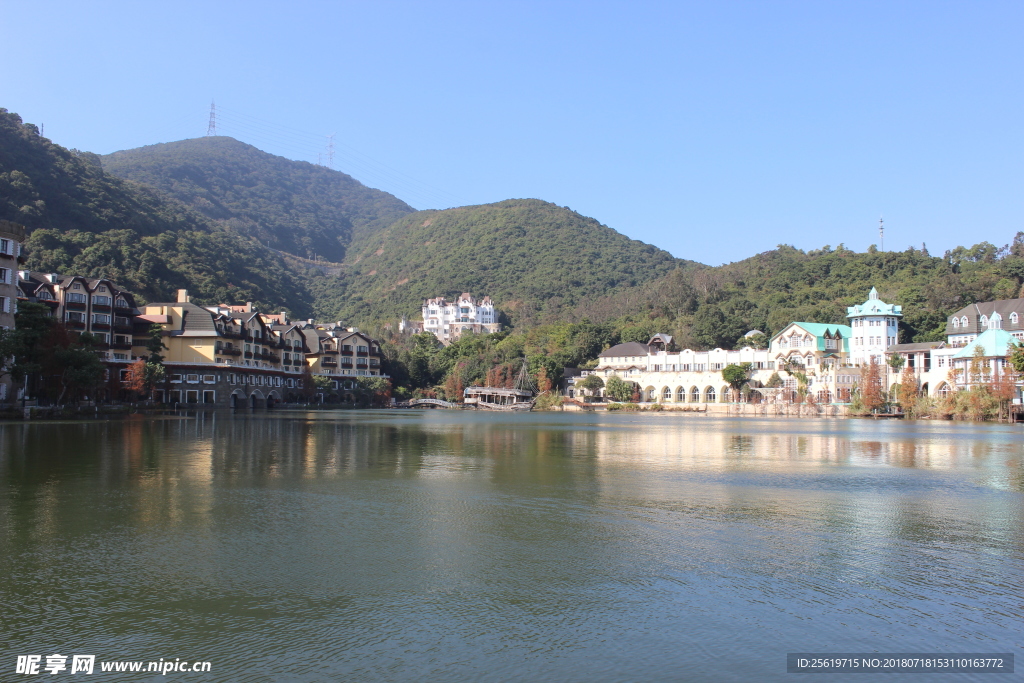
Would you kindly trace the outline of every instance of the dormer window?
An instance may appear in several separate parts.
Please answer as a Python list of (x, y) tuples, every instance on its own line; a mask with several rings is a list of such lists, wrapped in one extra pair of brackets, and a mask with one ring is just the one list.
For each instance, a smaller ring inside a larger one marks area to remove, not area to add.
[(987, 316), (983, 315), (982, 314), (979, 321), (982, 327), (987, 327), (988, 321)]
[(1019, 317), (1017, 313), (1013, 311), (1010, 315), (1010, 323), (1016, 326), (1019, 322)]
[(954, 329), (958, 329), (960, 325), (960, 321), (958, 317), (953, 317), (952, 322), (952, 326)]
[(967, 316), (963, 316), (962, 318), (961, 316), (961, 326), (965, 328), (968, 326), (968, 320)]

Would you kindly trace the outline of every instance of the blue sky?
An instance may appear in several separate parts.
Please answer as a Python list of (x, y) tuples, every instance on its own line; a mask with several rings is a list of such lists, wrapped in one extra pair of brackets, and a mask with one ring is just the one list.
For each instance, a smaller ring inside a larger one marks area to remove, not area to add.
[(927, 244), (932, 253), (985, 240), (1002, 245), (1024, 228), (1024, 3), (1018, 2), (272, 2), (0, 2), (0, 35), (7, 65), (0, 72), (0, 105), (19, 114), (61, 145), (101, 153), (206, 134), (211, 99), (220, 112), (218, 130), (278, 155), (316, 162), (330, 133), (336, 133), (335, 167), (424, 209), (533, 196), (573, 208), (633, 238), (656, 244), (677, 256), (714, 264), (737, 260), (786, 242), (806, 250), (840, 243), (859, 251), (878, 241), (878, 218), (885, 216), (887, 250)]

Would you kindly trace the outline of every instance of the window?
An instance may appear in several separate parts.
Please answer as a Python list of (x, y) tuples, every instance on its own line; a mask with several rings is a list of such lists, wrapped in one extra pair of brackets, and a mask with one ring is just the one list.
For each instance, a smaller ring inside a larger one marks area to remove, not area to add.
[(93, 301), (94, 305), (107, 306), (111, 306), (111, 298), (108, 296), (94, 296)]
[(215, 404), (215, 391), (211, 390), (203, 390), (203, 404)]
[(170, 380), (171, 383), (181, 383), (182, 381), (182, 375), (180, 374), (172, 374)]
[(80, 312), (66, 312), (65, 317), (66, 322), (76, 323), (80, 323), (84, 324), (86, 320), (85, 314)]
[(967, 316), (963, 316), (962, 318), (961, 316), (961, 326), (966, 328), (968, 325), (968, 320)]
[(10, 240), (6, 239), (0, 239), (0, 254), (10, 255), (12, 253), (11, 248), (11, 244)]
[(191, 384), (199, 382), (199, 374), (188, 374), (186, 377), (186, 382)]
[(11, 273), (10, 269), (6, 268), (0, 268), (0, 283), (5, 284), (11, 284), (10, 277), (10, 273)]
[(210, 384), (211, 384), (215, 383), (215, 376), (213, 375), (204, 375), (203, 378), (203, 383)]
[(1019, 320), (1019, 316), (1018, 316), (1017, 312), (1012, 312), (1009, 317), (1011, 324), (1015, 325), (1018, 324)]
[(368, 353), (368, 347), (366, 346), (361, 345), (357, 347), (358, 354), (359, 353)]
[(960, 324), (960, 322), (959, 318), (953, 316), (952, 321), (952, 327), (955, 329), (959, 328)]
[(110, 324), (111, 316), (106, 314), (97, 314), (92, 315), (92, 322), (95, 324), (103, 324), (108, 325)]
[(114, 360), (125, 361), (129, 360), (128, 354), (114, 352), (113, 355)]
[(8, 313), (12, 311), (10, 311), (10, 302), (9, 297), (0, 297), (0, 312)]
[[(83, 304), (87, 302), (87, 299), (85, 295), (81, 293), (69, 292), (66, 296), (66, 301), (69, 303), (78, 303)], [(76, 287), (80, 287), (77, 284)]]

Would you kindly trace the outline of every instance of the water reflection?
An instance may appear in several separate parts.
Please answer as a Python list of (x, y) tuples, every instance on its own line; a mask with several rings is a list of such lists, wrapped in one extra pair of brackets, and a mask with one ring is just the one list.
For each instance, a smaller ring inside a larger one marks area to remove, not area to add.
[(694, 679), (723, 680), (710, 661), (728, 659), (734, 679), (771, 678), (779, 670), (764, 665), (789, 650), (992, 651), (1012, 649), (1024, 633), (1024, 510), (1020, 430), (1005, 426), (817, 420), (730, 420), (695, 416), (491, 415), (395, 412), (202, 414), (146, 421), (0, 425), (0, 601), (9, 641), (30, 651), (94, 648), (112, 659), (200, 653), (216, 663), (213, 680), (234, 680), (258, 662), (257, 680), (340, 678), (490, 678), (629, 679), (674, 677), (685, 662)]

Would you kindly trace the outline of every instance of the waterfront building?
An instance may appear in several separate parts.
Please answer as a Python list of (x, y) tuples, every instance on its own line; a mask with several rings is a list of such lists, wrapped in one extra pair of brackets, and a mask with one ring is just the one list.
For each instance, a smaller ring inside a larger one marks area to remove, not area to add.
[(628, 342), (614, 346), (602, 352), (594, 369), (581, 371), (579, 376), (566, 378), (566, 394), (573, 398), (578, 394), (574, 384), (590, 374), (596, 374), (606, 382), (613, 375), (636, 385), (642, 401), (669, 403), (712, 403), (731, 400), (731, 388), (724, 382), (721, 371), (728, 365), (750, 363), (752, 386), (763, 386), (777, 369), (768, 351), (748, 347), (738, 350), (713, 349), (709, 351), (677, 350), (671, 335), (655, 334), (646, 343)]
[[(27, 234), (23, 225), (0, 219), (0, 329), (6, 330), (14, 328), (14, 317), (19, 296), (18, 267), (23, 261), (21, 248)], [(5, 372), (0, 372), (0, 403), (13, 398), (12, 382)]]
[(868, 365), (872, 360), (880, 364), (884, 362), (887, 348), (898, 342), (898, 323), (903, 314), (901, 305), (888, 304), (880, 300), (876, 289), (872, 287), (867, 300), (863, 304), (847, 307), (847, 316), (850, 322), (849, 329), (853, 332), (849, 347), (850, 362), (855, 365)]
[(965, 306), (948, 317), (946, 331), (948, 343), (952, 346), (962, 347), (976, 340), (980, 334), (992, 329), (1006, 330), (1017, 341), (1024, 341), (1024, 299), (1014, 299), (975, 303)]
[(133, 359), (132, 352), (135, 336), (135, 324), (139, 312), (132, 294), (106, 278), (96, 278), (21, 270), (18, 274), (19, 301), (43, 304), (50, 309), (50, 315), (73, 333), (91, 335), (95, 341), (94, 348), (106, 368), (106, 387), (117, 387)]
[[(192, 303), (186, 290), (178, 290), (175, 302), (147, 304), (139, 316), (139, 327), (161, 325), (163, 342), (168, 348), (163, 354), (168, 376), (166, 386), (157, 391), (157, 399), (165, 402), (215, 406), (262, 407), (283, 401), (295, 401), (313, 390), (305, 385), (310, 376), (321, 375), (331, 377), (331, 390), (352, 390), (358, 376), (382, 376), (379, 344), (367, 335), (335, 323), (319, 324), (309, 321), (291, 322), (285, 314), (261, 314), (249, 304), (242, 306), (220, 305), (204, 307)], [(138, 330), (135, 353), (139, 357), (145, 357), (149, 331)]]
[(455, 301), (449, 301), (442, 297), (425, 300), (422, 307), (422, 323), (417, 322), (411, 323), (403, 319), (399, 329), (403, 332), (428, 332), (434, 334), (442, 343), (447, 344), (458, 339), (463, 333), (470, 332), (480, 334), (486, 334), (501, 331), (501, 326), (498, 320), (500, 313), (496, 308), (488, 295), (478, 301), (468, 293), (462, 293)]

